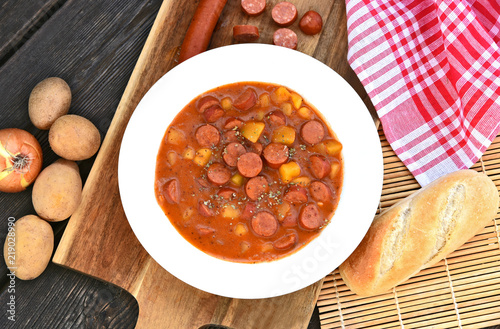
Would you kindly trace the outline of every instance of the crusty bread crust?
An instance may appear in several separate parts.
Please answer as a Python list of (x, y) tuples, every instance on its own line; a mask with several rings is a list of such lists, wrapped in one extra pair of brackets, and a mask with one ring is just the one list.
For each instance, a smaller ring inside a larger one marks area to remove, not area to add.
[(383, 293), (406, 280), (424, 268), (433, 265), (458, 248), (484, 228), (496, 215), (499, 203), (499, 195), (496, 187), (489, 177), (473, 170), (461, 170), (442, 177), (397, 203), (375, 218), (365, 237), (357, 248), (339, 268), (342, 278), (352, 291), (359, 295), (373, 295)]

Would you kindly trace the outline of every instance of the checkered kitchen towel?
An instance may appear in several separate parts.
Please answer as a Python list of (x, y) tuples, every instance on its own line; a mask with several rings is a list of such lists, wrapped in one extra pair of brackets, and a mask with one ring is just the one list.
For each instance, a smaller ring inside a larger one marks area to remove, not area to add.
[(500, 115), (500, 2), (493, 0), (417, 0), (413, 1), (397, 0), (346, 0), (347, 10), (349, 49), (348, 57), (349, 62), (364, 86), (376, 109), (386, 136), (392, 147), (422, 186), (447, 173), (472, 166), (481, 156), (499, 131)]

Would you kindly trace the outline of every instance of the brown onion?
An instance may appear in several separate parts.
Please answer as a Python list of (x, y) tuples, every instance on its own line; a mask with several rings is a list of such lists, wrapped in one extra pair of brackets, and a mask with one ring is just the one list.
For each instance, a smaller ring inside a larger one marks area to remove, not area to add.
[(12, 193), (25, 190), (37, 177), (42, 167), (42, 150), (36, 138), (31, 134), (25, 130), (14, 128), (0, 129), (0, 191)]

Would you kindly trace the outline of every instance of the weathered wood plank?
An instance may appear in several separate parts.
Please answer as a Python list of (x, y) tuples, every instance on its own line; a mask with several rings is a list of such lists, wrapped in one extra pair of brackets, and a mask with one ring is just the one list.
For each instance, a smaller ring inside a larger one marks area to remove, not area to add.
[[(2, 102), (0, 109), (0, 128), (15, 127), (24, 129), (34, 134), (41, 143), (44, 154), (44, 167), (53, 162), (57, 157), (50, 149), (47, 140), (48, 133), (37, 129), (30, 123), (27, 108), (29, 93), (36, 83), (49, 76), (60, 76), (68, 82), (73, 92), (73, 100), (70, 113), (80, 114), (93, 121), (104, 137), (116, 108), (161, 4), (161, 0), (140, 1), (117, 1), (70, 1), (58, 10), (0, 69), (0, 98)], [(40, 278), (31, 282), (16, 280), (22, 298), (28, 304), (22, 318), (30, 323), (30, 328), (69, 327), (63, 322), (76, 315), (75, 310), (63, 306), (72, 302), (72, 297), (61, 295), (61, 291), (52, 288), (45, 289), (51, 279), (55, 280), (65, 289), (74, 289), (82, 292), (102, 289), (93, 286), (89, 281), (68, 276), (58, 277), (60, 272), (54, 272), (49, 266), (47, 279)], [(17, 219), (27, 214), (35, 214), (31, 201), (31, 187), (27, 191), (15, 194), (0, 193), (0, 243), (3, 245), (7, 231), (7, 219), (11, 216)], [(45, 325), (46, 319), (37, 313), (49, 305), (39, 299), (44, 297), (55, 302), (49, 307), (51, 316), (62, 321), (55, 326)], [(82, 178), (85, 180), (94, 161), (94, 158), (79, 163)], [(2, 254), (0, 264), (0, 282), (3, 286), (7, 279), (7, 270), (4, 263)], [(23, 20), (9, 8), (10, 13), (5, 12), (3, 6), (1, 15), (13, 15), (9, 20)], [(67, 222), (51, 224), (56, 232), (62, 231)], [(13, 25), (8, 27), (10, 32), (5, 34), (13, 35), (17, 27)], [(102, 324), (108, 321), (104, 318), (96, 318)], [(133, 311), (129, 306), (124, 306), (123, 312), (126, 308)], [(0, 19), (0, 25), (7, 20)], [(19, 1), (20, 6), (27, 1)], [(1, 320), (0, 327), (4, 327)]]
[[(313, 304), (319, 292), (320, 283), (314, 284), (298, 292), (274, 299), (246, 301), (234, 300), (212, 295), (190, 287), (163, 270), (142, 251), (126, 220), (118, 198), (118, 181), (115, 173), (118, 159), (116, 151), (120, 144), (125, 125), (140, 99), (154, 82), (165, 72), (175, 64), (176, 52), (182, 41), (183, 35), (177, 32), (186, 30), (197, 3), (193, 2), (183, 3), (165, 0), (154, 26), (116, 112), (84, 190), (82, 205), (72, 217), (53, 261), (114, 283), (127, 289), (137, 298), (140, 306), (137, 328), (196, 328), (209, 322), (221, 323), (229, 326), (254, 328), (271, 327), (302, 328), (306, 326), (313, 311)], [(232, 19), (241, 11), (233, 1), (223, 12), (219, 31), (227, 31), (222, 40), (231, 40)], [(325, 3), (318, 0), (314, 4), (319, 8), (328, 9), (332, 2)], [(96, 252), (100, 252), (99, 257), (88, 257)], [(168, 324), (163, 321), (167, 316), (172, 320)], [(103, 181), (108, 183), (105, 189), (102, 185)], [(105, 211), (97, 212), (96, 207)], [(89, 239), (94, 242), (89, 247)]]
[[(17, 280), (0, 294), (0, 304), (2, 305), (0, 313), (0, 328), (112, 328), (123, 329), (128, 328), (133, 329), (137, 320), (138, 311), (138, 305), (135, 299), (127, 292), (115, 286), (63, 268), (56, 265), (50, 264), (46, 271), (37, 280), (22, 282)], [(9, 302), (13, 305), (12, 309), (15, 313), (6, 312), (10, 308)], [(14, 300), (14, 305), (10, 300)]]
[(3, 63), (20, 48), (29, 37), (59, 8), (63, 5), (66, 0), (3, 0), (0, 6), (0, 65)]
[[(73, 92), (73, 99), (70, 112), (84, 116), (94, 122), (102, 135), (106, 133), (119, 101), (160, 5), (161, 1), (130, 1), (126, 3), (115, 1), (96, 1), (89, 3), (85, 1), (77, 1), (69, 3), (58, 11), (11, 59), (8, 63), (0, 67), (0, 98), (2, 102), (0, 113), (0, 128), (15, 127), (27, 130), (36, 136), (41, 144), (44, 155), (44, 167), (58, 158), (51, 150), (47, 140), (48, 132), (36, 129), (29, 120), (27, 106), (30, 90), (40, 81), (49, 76), (60, 76), (68, 82)], [(2, 216), (0, 220), (0, 237), (4, 240), (7, 230), (7, 216), (19, 217), (33, 212), (31, 201), (31, 187), (26, 191), (15, 194), (0, 193), (0, 203)], [(79, 162), (82, 178), (86, 178), (94, 159)], [(74, 23), (68, 25), (69, 20)], [(4, 268), (3, 261), (0, 268)]]

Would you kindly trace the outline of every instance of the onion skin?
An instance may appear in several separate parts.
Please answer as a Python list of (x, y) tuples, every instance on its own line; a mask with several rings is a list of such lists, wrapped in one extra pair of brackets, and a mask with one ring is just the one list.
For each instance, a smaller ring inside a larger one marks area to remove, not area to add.
[(13, 193), (25, 190), (37, 177), (42, 167), (42, 150), (38, 141), (32, 134), (24, 130), (15, 128), (0, 129), (0, 191), (3, 192)]

